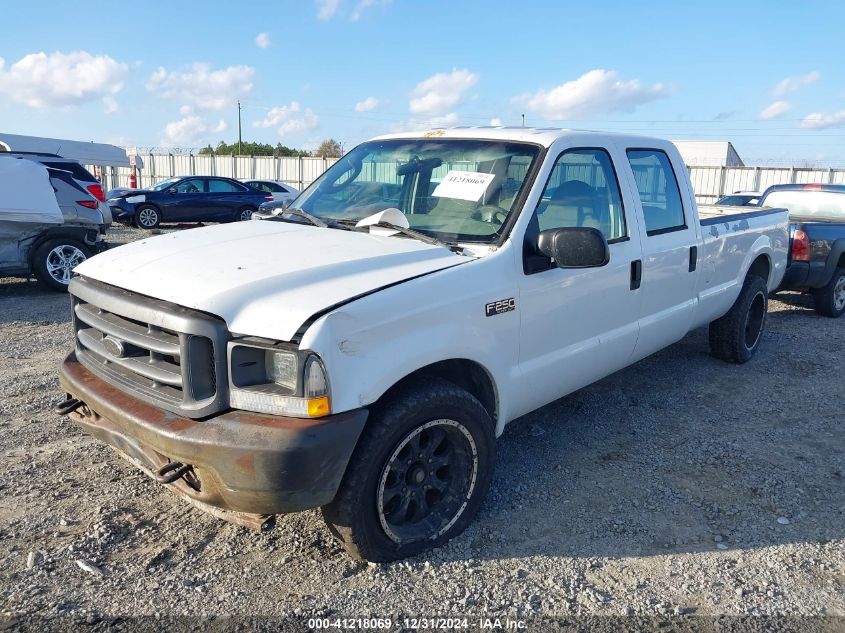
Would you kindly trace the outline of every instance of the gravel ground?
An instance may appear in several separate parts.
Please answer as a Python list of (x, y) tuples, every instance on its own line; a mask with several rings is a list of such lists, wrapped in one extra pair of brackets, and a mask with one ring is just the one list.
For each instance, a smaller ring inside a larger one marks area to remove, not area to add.
[[(0, 537), (0, 613), (7, 616), (64, 615), (89, 623), (130, 615), (414, 616), (457, 615), (500, 617), (615, 615), (845, 615), (845, 396), (842, 386), (845, 321), (817, 317), (803, 296), (789, 293), (772, 302), (762, 348), (753, 362), (737, 368), (708, 357), (706, 330), (695, 331), (673, 347), (512, 423), (500, 439), (497, 471), (492, 490), (477, 520), (465, 533), (433, 553), (398, 563), (375, 565), (352, 561), (335, 545), (315, 511), (280, 517), (274, 530), (259, 534), (206, 516), (139, 473), (111, 451), (50, 411), (60, 398), (56, 367), (71, 345), (68, 300), (23, 280), (0, 279)], [(111, 241), (137, 239), (142, 232), (118, 228)]]

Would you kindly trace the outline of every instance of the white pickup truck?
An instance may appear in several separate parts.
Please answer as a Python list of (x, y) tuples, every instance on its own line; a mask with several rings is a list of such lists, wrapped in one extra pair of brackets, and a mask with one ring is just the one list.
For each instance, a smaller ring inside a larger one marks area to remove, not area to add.
[(748, 361), (759, 347), (770, 292), (780, 285), (787, 259), (787, 212), (775, 209), (725, 208), (699, 211), (681, 157), (671, 142), (650, 138), (549, 129), (468, 128), (384, 136), (359, 145), (330, 168), (286, 210), (262, 220), (165, 234), (110, 250), (79, 265), (70, 286), (76, 345), (60, 371), (67, 400), (56, 408), (155, 478), (215, 515), (257, 528), (276, 514), (320, 507), (328, 527), (352, 555), (379, 562), (404, 557), (437, 545), (461, 532), (478, 512), (494, 472), (495, 439), (509, 422), (677, 341), (693, 328), (709, 325), (711, 353), (735, 364)]

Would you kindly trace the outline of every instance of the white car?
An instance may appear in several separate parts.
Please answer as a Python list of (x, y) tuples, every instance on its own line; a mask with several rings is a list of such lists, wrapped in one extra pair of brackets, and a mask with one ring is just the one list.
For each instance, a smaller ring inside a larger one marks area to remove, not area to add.
[(215, 515), (256, 527), (274, 514), (320, 507), (330, 531), (353, 556), (382, 562), (415, 554), (458, 535), (476, 515), (493, 476), (497, 438), (511, 421), (678, 341), (692, 329), (709, 325), (711, 354), (736, 364), (748, 361), (760, 346), (769, 293), (780, 285), (787, 261), (787, 211), (779, 209), (698, 208), (681, 156), (673, 144), (659, 139), (588, 132), (515, 128), (467, 128), (385, 136), (363, 143), (334, 163), (292, 207), (264, 220), (173, 233), (129, 244), (82, 262), (70, 287), (77, 344), (62, 366), (60, 381), (69, 398), (57, 410), (126, 455), (141, 469)]
[(245, 180), (243, 183), (271, 194), (273, 197), (274, 201), (291, 201), (299, 195), (299, 190), (284, 182), (273, 180)]

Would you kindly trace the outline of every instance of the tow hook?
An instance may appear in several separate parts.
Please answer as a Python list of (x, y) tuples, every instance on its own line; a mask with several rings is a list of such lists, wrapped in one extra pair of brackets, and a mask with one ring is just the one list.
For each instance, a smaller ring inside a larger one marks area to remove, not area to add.
[(57, 415), (64, 416), (68, 415), (76, 410), (84, 404), (81, 400), (74, 398), (69, 398), (54, 407), (54, 411)]
[(165, 484), (169, 484), (174, 482), (186, 475), (193, 467), (192, 465), (179, 462), (170, 462), (161, 467), (156, 473), (156, 480), (160, 483)]

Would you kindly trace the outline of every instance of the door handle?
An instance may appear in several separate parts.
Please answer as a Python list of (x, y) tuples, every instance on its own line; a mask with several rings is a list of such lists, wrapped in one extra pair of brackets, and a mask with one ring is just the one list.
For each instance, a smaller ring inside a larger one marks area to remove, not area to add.
[(695, 271), (697, 267), (697, 262), (698, 250), (697, 246), (693, 246), (690, 248), (689, 259), (689, 269), (688, 267), (689, 272)]
[(630, 289), (635, 290), (640, 288), (642, 279), (642, 261), (638, 259), (631, 262), (631, 274)]

